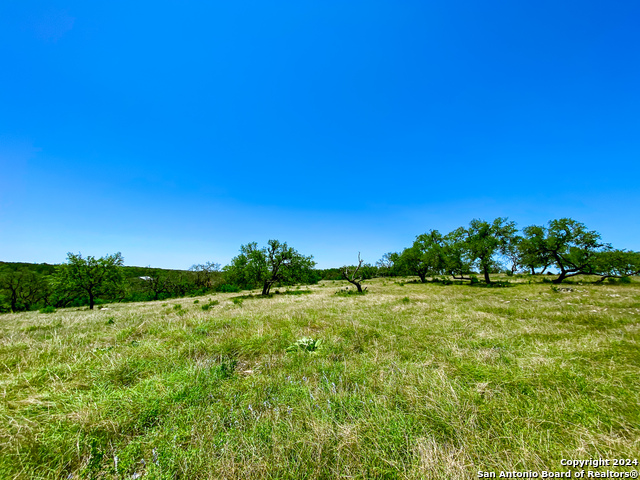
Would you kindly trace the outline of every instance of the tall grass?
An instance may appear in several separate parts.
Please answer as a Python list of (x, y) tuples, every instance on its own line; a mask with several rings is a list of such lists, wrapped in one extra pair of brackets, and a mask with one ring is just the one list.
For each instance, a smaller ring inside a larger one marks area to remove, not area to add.
[(0, 391), (0, 478), (267, 478), (290, 479), (369, 478), (477, 478), (477, 471), (567, 470), (559, 464), (562, 458), (640, 458), (640, 413), (639, 284), (571, 285), (571, 292), (524, 280), (510, 288), (477, 288), (466, 285), (419, 284), (381, 280), (369, 281), (368, 295), (334, 295), (341, 282), (328, 282), (307, 288), (304, 295), (277, 295), (262, 299), (234, 293), (218, 294), (215, 303), (202, 296), (205, 310), (192, 299), (108, 305), (105, 310), (65, 309), (50, 313), (27, 312), (0, 316)]

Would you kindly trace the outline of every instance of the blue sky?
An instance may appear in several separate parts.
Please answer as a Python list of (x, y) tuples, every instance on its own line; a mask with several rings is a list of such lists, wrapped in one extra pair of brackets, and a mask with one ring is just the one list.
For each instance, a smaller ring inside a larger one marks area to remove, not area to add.
[(429, 228), (447, 232), (476, 218), (508, 217), (522, 227), (568, 216), (599, 232), (617, 248), (640, 249), (640, 3), (635, 1), (355, 1), (111, 2), (3, 0), (0, 9), (0, 260), (61, 263), (69, 251), (99, 256), (121, 250), (128, 265), (182, 268), (207, 261), (227, 264), (242, 244), (278, 239), (315, 258), (321, 268), (356, 262), (358, 252), (372, 264), (385, 252), (401, 250)]

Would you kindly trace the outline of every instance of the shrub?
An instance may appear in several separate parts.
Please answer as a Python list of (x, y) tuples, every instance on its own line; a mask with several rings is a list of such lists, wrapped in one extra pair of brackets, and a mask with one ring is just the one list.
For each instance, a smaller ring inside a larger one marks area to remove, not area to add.
[(51, 306), (47, 306), (39, 310), (40, 313), (46, 314), (51, 313), (55, 313), (56, 311), (55, 307)]
[(205, 304), (201, 306), (202, 310), (205, 311), (209, 310), (211, 307), (219, 304), (219, 301), (217, 300), (214, 301), (210, 300), (209, 303)]
[(621, 284), (630, 284), (632, 282), (630, 277), (626, 276), (624, 276), (619, 279), (619, 280)]
[(240, 292), (240, 288), (238, 286), (234, 285), (226, 284), (222, 284), (224, 285), (220, 285), (217, 289), (217, 291), (224, 293), (233, 293)]

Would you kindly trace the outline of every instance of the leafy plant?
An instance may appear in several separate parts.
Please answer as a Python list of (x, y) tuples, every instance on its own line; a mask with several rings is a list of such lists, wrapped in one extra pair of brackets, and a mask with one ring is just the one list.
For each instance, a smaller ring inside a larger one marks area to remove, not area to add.
[(218, 287), (218, 291), (224, 293), (235, 293), (240, 292), (241, 289), (238, 286), (229, 284), (223, 284)]
[(322, 341), (321, 339), (314, 339), (310, 337), (304, 337), (299, 339), (288, 347), (286, 348), (286, 352), (293, 352), (303, 350), (301, 351), (314, 352), (321, 347)]
[(202, 310), (205, 311), (209, 310), (211, 307), (219, 304), (219, 301), (217, 300), (210, 300), (209, 303), (205, 304), (201, 306)]
[(55, 307), (51, 306), (47, 306), (39, 310), (39, 312), (44, 314), (55, 313), (56, 311)]

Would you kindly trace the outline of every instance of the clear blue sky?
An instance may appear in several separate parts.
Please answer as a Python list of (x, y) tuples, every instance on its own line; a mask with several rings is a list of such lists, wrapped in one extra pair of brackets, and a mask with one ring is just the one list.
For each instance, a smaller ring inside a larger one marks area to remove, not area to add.
[(429, 228), (447, 232), (476, 218), (508, 217), (521, 227), (567, 216), (583, 222), (619, 248), (640, 249), (640, 1), (371, 1), (111, 1), (107, 2), (3, 0), (0, 8), (0, 260), (60, 263), (69, 251), (98, 256), (121, 251), (128, 265), (182, 268), (207, 261), (227, 264), (243, 243), (276, 238), (315, 258), (321, 268), (355, 262), (358, 252), (372, 264), (385, 252), (401, 250)]

